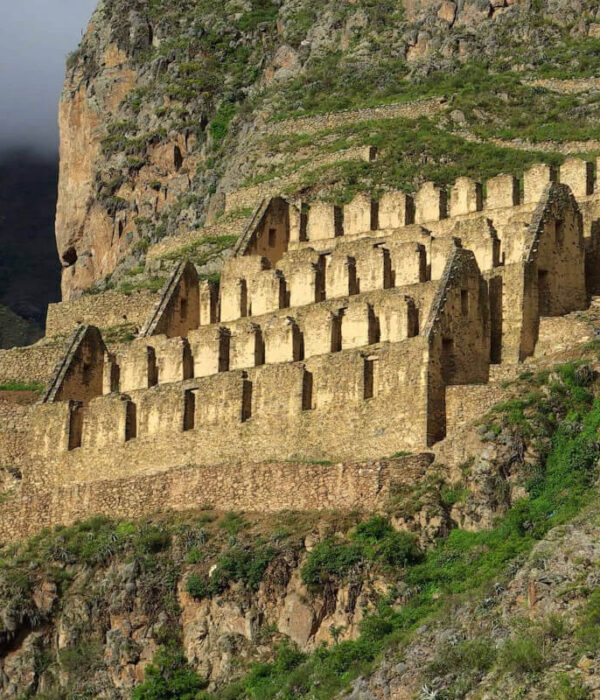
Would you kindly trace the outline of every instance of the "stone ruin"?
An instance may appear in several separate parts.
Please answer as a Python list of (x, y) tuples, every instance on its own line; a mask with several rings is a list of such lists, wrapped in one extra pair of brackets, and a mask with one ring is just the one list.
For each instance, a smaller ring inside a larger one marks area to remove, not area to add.
[[(427, 182), (415, 195), (389, 191), (377, 202), (362, 194), (343, 207), (323, 202), (309, 204), (277, 198), (261, 203), (223, 268), (220, 284), (200, 280), (193, 264), (181, 261), (173, 272), (138, 338), (111, 354), (96, 327), (87, 325), (77, 328), (40, 404), (29, 412), (27, 426), (21, 431), (23, 484), (34, 494), (52, 494), (69, 485), (114, 480), (176, 470), (186, 465), (222, 465), (223, 474), (237, 465), (262, 464), (262, 478), (269, 480), (268, 464), (325, 460), (370, 462), (400, 452), (423, 453), (447, 435), (447, 388), (486, 384), (494, 366), (521, 362), (535, 353), (541, 317), (559, 316), (588, 307), (590, 296), (598, 293), (598, 230), (600, 193), (594, 191), (593, 167), (579, 159), (568, 159), (559, 171), (541, 164), (526, 172), (522, 184), (512, 175), (500, 175), (482, 184), (460, 177), (449, 191)], [(263, 488), (257, 507), (275, 495)]]

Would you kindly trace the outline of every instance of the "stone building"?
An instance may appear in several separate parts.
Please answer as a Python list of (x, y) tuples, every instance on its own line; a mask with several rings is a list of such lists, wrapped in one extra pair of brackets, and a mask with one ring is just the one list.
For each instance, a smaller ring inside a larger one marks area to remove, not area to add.
[[(283, 464), (295, 464), (296, 502), (312, 501), (315, 507), (330, 507), (341, 493), (366, 504), (383, 488), (384, 457), (399, 453), (424, 453), (448, 433), (447, 388), (487, 384), (492, 366), (520, 362), (535, 352), (541, 318), (583, 309), (599, 290), (597, 226), (600, 195), (595, 193), (589, 164), (570, 158), (558, 173), (547, 166), (533, 166), (520, 183), (510, 175), (499, 175), (483, 185), (461, 177), (449, 191), (427, 182), (415, 195), (389, 191), (377, 202), (362, 194), (344, 206), (320, 202), (311, 205), (278, 197), (261, 202), (236, 244), (234, 256), (225, 261), (219, 285), (199, 279), (193, 263), (182, 261), (176, 266), (137, 338), (110, 349), (94, 324), (94, 304), (86, 310), (86, 322), (75, 329), (50, 381), (42, 402), (0, 429), (0, 445), (23, 475), (19, 495), (0, 516), (1, 536), (14, 537), (34, 503), (46, 514), (39, 521), (47, 524), (97, 510), (130, 514), (150, 507), (149, 476), (169, 475), (168, 503), (177, 508), (197, 504), (198, 490), (186, 492), (187, 476), (173, 477), (186, 468), (215, 468), (223, 480), (212, 497), (226, 507), (240, 506), (226, 484), (228, 477), (239, 492), (255, 491), (258, 506), (293, 507), (272, 490), (285, 481)], [(328, 460), (347, 465), (323, 485), (309, 468), (310, 484), (297, 479), (305, 464)], [(128, 482), (115, 504), (115, 485)], [(365, 475), (379, 474), (364, 491)], [(67, 317), (66, 311), (53, 309), (54, 318)]]

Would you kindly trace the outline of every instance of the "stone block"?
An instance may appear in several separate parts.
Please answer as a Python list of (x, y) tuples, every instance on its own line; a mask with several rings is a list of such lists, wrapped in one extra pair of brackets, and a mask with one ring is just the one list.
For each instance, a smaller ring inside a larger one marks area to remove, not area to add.
[(569, 186), (576, 198), (586, 197), (594, 193), (594, 171), (593, 164), (578, 158), (569, 158), (560, 166), (560, 183)]
[(438, 187), (432, 182), (426, 182), (417, 192), (415, 198), (415, 224), (438, 221), (447, 218), (447, 194), (445, 188)]
[(343, 235), (344, 231), (343, 226), (343, 213), (340, 207), (329, 203), (321, 202), (316, 202), (311, 205), (307, 215), (307, 233), (306, 237), (308, 241), (313, 241), (334, 238)]
[(250, 308), (252, 317), (268, 313), (283, 308), (287, 307), (286, 290), (286, 285), (283, 273), (279, 270), (266, 270), (259, 273), (255, 278), (252, 285), (250, 293)]
[(483, 196), (481, 184), (467, 177), (458, 178), (451, 189), (450, 212), (452, 216), (467, 214), (479, 211), (483, 208)]
[(537, 204), (540, 200), (547, 186), (552, 183), (557, 182), (558, 174), (556, 168), (543, 164), (535, 164), (529, 170), (524, 173), (524, 203), (529, 204)]
[(199, 284), (199, 325), (209, 325), (218, 322), (218, 316), (219, 288), (214, 282), (203, 280)]
[(265, 351), (261, 327), (256, 324), (249, 322), (238, 321), (231, 330), (230, 369), (232, 370), (243, 369), (258, 366), (264, 363), (264, 359)]
[(343, 297), (357, 293), (357, 285), (356, 262), (355, 258), (342, 251), (336, 249), (331, 254), (326, 256), (326, 268), (325, 273), (326, 281), (325, 285), (326, 297), (328, 299)]
[(377, 321), (372, 306), (364, 302), (357, 302), (355, 303), (350, 303), (343, 313), (341, 326), (342, 328), (342, 349), (356, 348), (366, 346), (378, 342)]
[(323, 300), (325, 295), (325, 257), (310, 248), (289, 252), (282, 260), (279, 266), (285, 278), (288, 297), (287, 307), (296, 307), (314, 303)]
[(158, 380), (158, 371), (155, 351), (146, 338), (141, 338), (133, 341), (129, 347), (117, 356), (120, 376), (119, 388), (120, 392), (129, 392), (154, 386)]
[(368, 196), (363, 194), (359, 194), (349, 203), (345, 205), (343, 210), (344, 232), (345, 236), (355, 235), (370, 231), (377, 230), (378, 226), (378, 203)]
[(364, 293), (370, 291), (386, 289), (391, 287), (391, 266), (390, 251), (381, 246), (370, 246), (364, 246), (356, 260), (357, 289), (359, 293)]
[(516, 177), (512, 175), (499, 175), (486, 181), (486, 187), (487, 195), (485, 205), (485, 209), (497, 209), (511, 207), (518, 205), (520, 200), (519, 183)]
[(270, 364), (282, 362), (291, 362), (300, 360), (301, 356), (302, 340), (300, 331), (296, 322), (293, 318), (288, 316), (281, 318), (273, 318), (263, 329), (265, 345), (265, 363)]
[(415, 213), (415, 207), (413, 198), (404, 192), (394, 191), (385, 193), (379, 201), (379, 229), (383, 230), (403, 227), (414, 223)]
[(229, 370), (230, 354), (230, 331), (227, 327), (212, 326), (201, 328), (189, 333), (188, 338), (194, 362), (194, 377), (204, 377)]
[(417, 243), (398, 241), (400, 242), (386, 242), (386, 247), (389, 251), (391, 268), (392, 282), (392, 286), (396, 287), (413, 284), (421, 283), (426, 281), (427, 271), (426, 249), (424, 245)]

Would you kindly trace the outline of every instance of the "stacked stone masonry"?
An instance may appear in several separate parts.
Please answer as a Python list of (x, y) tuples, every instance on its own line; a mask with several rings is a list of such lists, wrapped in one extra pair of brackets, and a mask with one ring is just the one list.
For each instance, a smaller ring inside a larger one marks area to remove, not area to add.
[[(581, 160), (568, 159), (558, 172), (541, 164), (528, 170), (521, 184), (511, 175), (499, 175), (483, 185), (462, 177), (448, 191), (428, 182), (416, 193), (388, 192), (377, 202), (362, 194), (343, 207), (327, 203), (306, 204), (277, 197), (260, 203), (237, 243), (235, 255), (225, 261), (219, 285), (199, 280), (193, 264), (180, 262), (148, 315), (138, 339), (110, 353), (96, 327), (82, 326), (72, 335), (42, 403), (18, 417), (19, 427), (0, 428), (0, 444), (5, 444), (22, 475), (20, 498), (49, 503), (66, 489), (85, 488), (91, 511), (106, 511), (98, 493), (112, 493), (116, 483), (165, 484), (177, 492), (176, 478), (187, 465), (207, 465), (231, 475), (231, 464), (259, 464), (264, 484), (256, 508), (280, 502), (268, 483), (268, 463), (360, 460), (371, 463), (400, 451), (423, 452), (481, 411), (498, 393), (489, 382), (490, 368), (518, 362), (534, 354), (540, 333), (540, 319), (558, 317), (587, 307), (590, 295), (598, 292), (600, 198), (594, 189), (593, 167)], [(313, 467), (307, 468), (308, 486), (298, 483), (298, 503), (312, 503)], [(240, 498), (218, 492), (216, 499), (223, 508), (240, 506)], [(73, 519), (75, 512), (48, 506), (49, 518)], [(315, 508), (338, 502), (331, 494), (314, 500)], [(141, 493), (134, 507), (149, 508), (154, 499)], [(10, 505), (22, 521), (25, 500)], [(0, 522), (5, 537), (14, 537), (14, 530)]]

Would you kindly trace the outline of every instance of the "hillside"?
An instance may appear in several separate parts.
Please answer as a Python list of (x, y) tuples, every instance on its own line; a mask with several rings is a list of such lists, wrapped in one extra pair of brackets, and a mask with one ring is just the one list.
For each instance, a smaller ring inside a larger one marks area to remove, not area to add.
[[(600, 697), (600, 295), (600, 128), (600, 11), (592, 0), (223, 0), (101, 0), (79, 47), (70, 55), (60, 104), (61, 152), (56, 230), (64, 303), (51, 305), (44, 341), (0, 354), (0, 698), (143, 700), (590, 700)], [(55, 260), (46, 239), (31, 270), (25, 270), (17, 247), (24, 234), (17, 226), (0, 266), (0, 302), (38, 324), (43, 315), (32, 300), (50, 291)], [(25, 323), (0, 304), (0, 347), (36, 340)], [(48, 192), (51, 168), (40, 173), (39, 191)], [(30, 275), (31, 298), (19, 290)]]
[[(118, 286), (123, 281), (123, 268), (138, 271), (149, 243), (223, 217), (224, 206), (229, 219), (246, 214), (260, 196), (274, 190), (345, 201), (357, 190), (380, 192), (391, 187), (412, 190), (428, 178), (447, 185), (460, 175), (484, 178), (503, 172), (521, 172), (534, 161), (560, 162), (566, 153), (597, 153), (599, 16), (594, 2), (516, 2), (476, 0), (414, 3), (378, 2), (317, 3), (306, 0), (209, 3), (193, 0), (173, 4), (102, 0), (78, 49), (70, 56), (60, 109), (61, 165), (56, 233), (63, 270), (63, 298), (68, 298), (93, 285)], [(351, 115), (347, 118), (286, 122), (292, 118), (429, 98), (445, 98), (423, 107)], [(377, 146), (378, 158), (365, 160), (360, 148)]]

